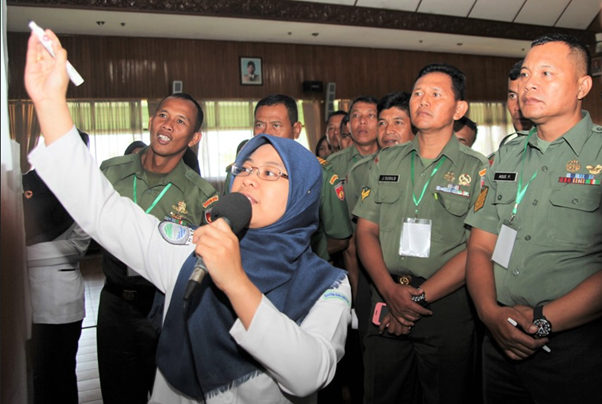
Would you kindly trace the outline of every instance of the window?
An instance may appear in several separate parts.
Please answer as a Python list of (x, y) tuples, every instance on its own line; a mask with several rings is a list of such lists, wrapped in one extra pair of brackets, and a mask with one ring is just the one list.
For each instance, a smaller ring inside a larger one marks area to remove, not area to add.
[(85, 101), (71, 101), (67, 103), (76, 127), (90, 135), (90, 150), (99, 165), (103, 161), (111, 157), (121, 156), (129, 144), (136, 140), (141, 140), (149, 144), (147, 104), (146, 100), (124, 101), (110, 101), (106, 100), (96, 101), (83, 100)]
[[(227, 166), (234, 162), (236, 155), (236, 150), (239, 143), (252, 137), (254, 121), (254, 109), (257, 102), (251, 101), (206, 101), (201, 104), (206, 118), (202, 128), (203, 136), (199, 146), (198, 153), (202, 176), (221, 192), (225, 178)], [(308, 148), (307, 136), (304, 127), (298, 141)], [(302, 105), (304, 101), (298, 101), (299, 121), (303, 123), (304, 118)]]
[(478, 131), (476, 140), (472, 147), (474, 150), (478, 151), (487, 156), (497, 150), (502, 139), (507, 135), (514, 132), (511, 118), (507, 110), (505, 103), (484, 103), (474, 102), (470, 104), (468, 115), (477, 125)]

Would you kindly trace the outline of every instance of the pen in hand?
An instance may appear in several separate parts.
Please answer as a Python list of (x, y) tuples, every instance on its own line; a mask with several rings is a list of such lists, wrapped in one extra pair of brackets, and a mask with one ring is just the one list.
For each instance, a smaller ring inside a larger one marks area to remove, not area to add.
[[(507, 320), (512, 326), (517, 327), (518, 325), (518, 324), (514, 319), (510, 318), (507, 319)], [(542, 349), (548, 353), (551, 353), (551, 349), (546, 345), (544, 345), (543, 344)]]

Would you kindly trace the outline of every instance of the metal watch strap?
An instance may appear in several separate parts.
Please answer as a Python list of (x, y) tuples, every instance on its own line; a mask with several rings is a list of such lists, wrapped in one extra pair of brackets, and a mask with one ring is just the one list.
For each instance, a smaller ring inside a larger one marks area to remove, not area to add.
[(423, 307), (428, 308), (430, 305), (426, 298), (424, 290), (421, 294), (416, 296), (412, 296), (412, 301), (422, 306)]

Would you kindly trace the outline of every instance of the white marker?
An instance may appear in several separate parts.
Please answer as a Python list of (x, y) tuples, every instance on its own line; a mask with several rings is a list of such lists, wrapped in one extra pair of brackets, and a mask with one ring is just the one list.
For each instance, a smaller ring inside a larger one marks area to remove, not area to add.
[[(34, 21), (30, 21), (29, 26), (32, 31), (36, 34), (39, 39), (41, 43), (53, 58), (55, 57), (55, 54), (51, 44), (51, 41), (45, 33), (43, 29), (37, 25)], [(73, 83), (77, 86), (81, 85), (85, 81), (81, 76), (71, 64), (68, 60), (66, 64), (66, 69), (69, 77)]]
[[(507, 319), (507, 320), (512, 326), (517, 327), (518, 325), (518, 324), (514, 319), (510, 318)], [(546, 345), (544, 345), (543, 344), (542, 349), (548, 353), (551, 353), (551, 349)]]

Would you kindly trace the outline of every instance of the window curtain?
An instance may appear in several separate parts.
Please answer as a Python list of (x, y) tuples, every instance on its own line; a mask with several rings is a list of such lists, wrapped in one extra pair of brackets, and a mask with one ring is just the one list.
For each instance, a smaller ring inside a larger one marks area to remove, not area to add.
[(308, 146), (310, 151), (314, 152), (318, 141), (324, 134), (323, 126), (320, 121), (322, 116), (320, 112), (323, 104), (319, 101), (301, 101), (302, 105), (304, 121), (303, 124), (306, 133)]
[(249, 101), (206, 101), (201, 103), (205, 117), (201, 131), (203, 135), (198, 147), (198, 156), (203, 178), (213, 185), (219, 192), (223, 192), (224, 181), (227, 167), (234, 162), (236, 155), (236, 150), (239, 143), (252, 137), (254, 121), (254, 107), (257, 102)]
[(486, 103), (474, 102), (469, 104), (469, 111), (467, 116), (476, 123), (478, 128), (477, 137), (475, 142), (472, 148), (487, 156), (497, 150), (502, 139), (508, 134), (514, 132), (511, 119), (506, 107), (506, 103)]
[(8, 105), (10, 136), (15, 141), (20, 144), (20, 150), (21, 172), (25, 173), (30, 170), (30, 166), (27, 157), (29, 153), (36, 145), (40, 136), (40, 128), (33, 104), (30, 100), (9, 100)]
[(136, 140), (142, 140), (148, 142), (143, 136), (142, 113), (142, 100), (80, 100), (76, 101), (69, 101), (68, 105), (76, 127), (90, 136), (90, 151), (99, 164), (106, 159), (122, 155), (129, 144)]

